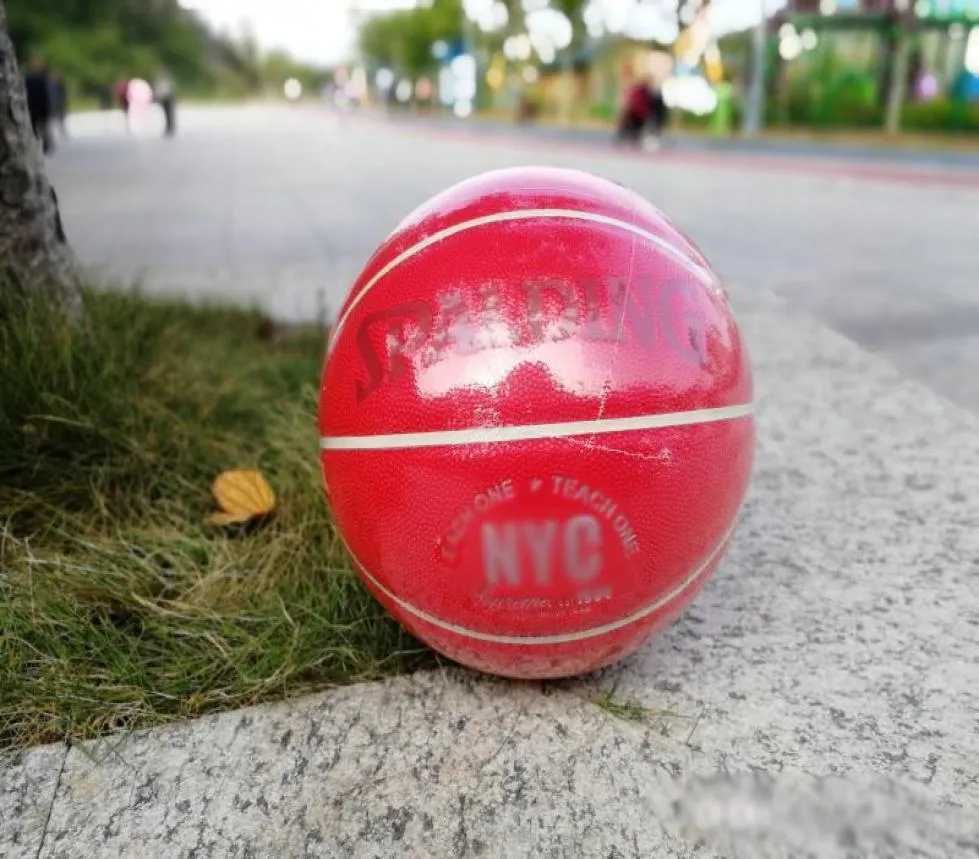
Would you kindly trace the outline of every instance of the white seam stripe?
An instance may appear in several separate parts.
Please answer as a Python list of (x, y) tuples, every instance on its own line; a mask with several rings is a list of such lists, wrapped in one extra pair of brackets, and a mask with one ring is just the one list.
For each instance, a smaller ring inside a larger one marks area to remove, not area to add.
[(645, 239), (670, 255), (689, 270), (708, 288), (712, 288), (716, 281), (709, 271), (691, 259), (665, 239), (631, 223), (596, 213), (555, 208), (507, 211), (479, 217), (448, 227), (425, 238), (401, 253), (381, 268), (363, 287), (333, 326), (327, 352), (327, 358), (332, 353), (340, 332), (355, 307), (377, 283), (399, 265), (432, 245), (457, 234), (486, 225), (512, 221), (554, 218), (576, 220), (613, 226)]
[(753, 403), (735, 406), (670, 413), (546, 424), (480, 427), (470, 429), (366, 436), (323, 436), (320, 441), (322, 450), (386, 450), (443, 446), (457, 446), (533, 440), (667, 428), (724, 421), (752, 416), (754, 412)]
[(341, 539), (358, 569), (380, 592), (405, 611), (417, 618), (444, 631), (472, 639), (496, 644), (542, 646), (577, 642), (600, 636), (623, 628), (639, 621), (668, 605), (680, 596), (698, 580), (718, 557), (734, 532), (738, 519), (736, 515), (734, 521), (719, 541), (711, 550), (703, 561), (680, 583), (653, 603), (626, 617), (597, 627), (564, 634), (535, 636), (521, 636), (499, 635), (477, 631), (442, 620), (401, 599), (381, 584), (364, 566), (349, 548), (341, 534)]

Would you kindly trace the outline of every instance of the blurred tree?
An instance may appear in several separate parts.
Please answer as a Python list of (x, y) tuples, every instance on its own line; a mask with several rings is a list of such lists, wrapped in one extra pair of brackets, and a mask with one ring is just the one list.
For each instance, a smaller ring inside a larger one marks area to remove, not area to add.
[[(438, 63), (432, 52), (433, 44), (439, 40), (452, 41), (465, 38), (484, 54), (490, 56), (500, 51), (507, 36), (525, 31), (528, 8), (537, 11), (547, 7), (562, 13), (571, 24), (571, 43), (558, 53), (557, 61), (563, 71), (559, 110), (564, 119), (573, 119), (577, 89), (574, 82), (574, 63), (587, 43), (588, 30), (584, 18), (591, 0), (544, 0), (531, 5), (522, 0), (498, 0), (507, 8), (507, 27), (486, 34), (471, 22), (467, 23), (461, 0), (434, 0), (430, 5), (419, 4), (410, 9), (374, 15), (366, 20), (359, 32), (360, 53), (366, 62), (375, 67), (388, 67), (400, 75), (414, 78), (430, 72)], [(697, 15), (708, 8), (713, 0), (630, 0), (631, 4), (655, 7), (666, 19), (674, 19), (681, 30), (687, 28)]]
[[(244, 92), (258, 90), (265, 84), (276, 85), (276, 80), (264, 81), (267, 74), (276, 79), (284, 66), (278, 53), (268, 64), (259, 50), (253, 33), (246, 31), (235, 37), (215, 34), (196, 13), (183, 7), (178, 0), (7, 0), (10, 34), (22, 62), (28, 55), (39, 54), (64, 73), (77, 93), (94, 96), (103, 92), (121, 77), (139, 76), (152, 81), (162, 67), (168, 69), (181, 90), (203, 95), (221, 88)], [(291, 75), (307, 82), (323, 71), (289, 60)]]
[(359, 32), (359, 46), (364, 59), (374, 66), (388, 67), (405, 76), (415, 78), (433, 70), (438, 62), (432, 51), (434, 44), (439, 41), (451, 42), (461, 39), (464, 33), (464, 15), (461, 0), (433, 0), (430, 6), (421, 6), (373, 16), (366, 21)]
[(299, 62), (286, 52), (281, 50), (273, 50), (263, 56), (258, 62), (258, 76), (263, 86), (277, 93), (281, 92), (284, 84), (288, 79), (293, 78), (299, 81), (302, 85), (304, 90), (318, 90), (330, 79), (330, 72), (324, 69), (316, 68), (305, 63)]
[(211, 35), (204, 23), (193, 13), (183, 8), (177, 0), (8, 0), (10, 34), (22, 60), (28, 55), (38, 53), (65, 72), (82, 92), (93, 93), (111, 84), (117, 77), (137, 75), (151, 79), (162, 65), (167, 67), (179, 83), (190, 88), (204, 88), (214, 80), (207, 48)]
[(584, 9), (588, 6), (589, 0), (552, 0), (552, 7), (561, 12), (570, 21), (572, 37), (570, 44), (561, 52), (560, 59), (562, 70), (562, 81), (560, 105), (560, 114), (562, 121), (569, 122), (573, 119), (575, 106), (575, 87), (573, 67), (575, 54), (579, 51), (586, 34), (586, 30), (583, 18)]
[(573, 35), (572, 46), (577, 47), (583, 41), (586, 30), (583, 17), (584, 11), (589, 4), (590, 0), (552, 0), (551, 6), (561, 12), (571, 22)]
[(400, 37), (398, 30), (398, 16), (394, 14), (374, 15), (364, 23), (358, 33), (360, 51), (365, 60), (374, 66), (394, 68), (397, 64), (398, 44)]
[(524, 18), (525, 12), (523, 0), (500, 0), (507, 10), (507, 25), (504, 32), (512, 34), (522, 31), (524, 26)]
[(896, 3), (888, 12), (889, 27), (885, 37), (885, 63), (888, 85), (885, 109), (885, 131), (890, 134), (900, 133), (902, 115), (907, 97), (911, 57), (915, 25), (917, 20), (912, 3), (906, 9), (898, 9)]
[(41, 150), (31, 131), (23, 80), (8, 32), (4, 0), (0, 0), (0, 293), (6, 290), (46, 290), (69, 310), (81, 309), (76, 264), (63, 229), (54, 192), (46, 178)]

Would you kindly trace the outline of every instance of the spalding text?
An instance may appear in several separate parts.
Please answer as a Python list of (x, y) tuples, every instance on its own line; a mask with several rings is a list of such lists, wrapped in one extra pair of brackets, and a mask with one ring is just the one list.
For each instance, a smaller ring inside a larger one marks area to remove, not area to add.
[(605, 279), (585, 278), (578, 282), (542, 279), (526, 281), (519, 289), (504, 289), (504, 284), (489, 282), (467, 296), (459, 289), (446, 289), (433, 304), (422, 299), (406, 302), (363, 316), (356, 332), (356, 344), (366, 378), (357, 380), (357, 402), (362, 401), (412, 368), (427, 368), (448, 357), (470, 355), (493, 349), (532, 347), (539, 344), (574, 338), (588, 342), (634, 342), (650, 352), (661, 342), (684, 362), (704, 368), (709, 365), (707, 322), (697, 310), (696, 292), (701, 285), (680, 279), (657, 284), (647, 277), (629, 279), (612, 277)]

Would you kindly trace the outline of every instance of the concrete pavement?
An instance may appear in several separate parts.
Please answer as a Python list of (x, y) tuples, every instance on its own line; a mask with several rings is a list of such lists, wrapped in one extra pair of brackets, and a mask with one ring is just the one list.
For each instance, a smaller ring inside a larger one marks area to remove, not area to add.
[[(539, 857), (953, 857), (979, 855), (979, 594), (973, 585), (979, 568), (979, 419), (968, 387), (956, 387), (969, 369), (974, 272), (974, 192), (779, 174), (776, 179), (716, 166), (693, 169), (555, 151), (550, 163), (574, 163), (631, 184), (675, 216), (725, 275), (754, 359), (759, 400), (759, 459), (742, 522), (719, 573), (676, 624), (627, 662), (583, 680), (551, 685), (503, 683), (456, 670), (342, 690), (66, 750), (59, 746), (33, 750), (0, 768), (0, 854), (19, 857)], [(320, 289), (335, 303), (343, 290), (316, 269), (328, 258), (340, 273), (357, 269), (374, 245), (417, 201), (474, 170), (532, 158), (516, 144), (484, 146), (390, 135), (357, 123), (338, 128), (311, 112), (274, 113), (263, 109), (187, 117), (187, 136), (171, 142), (79, 137), (52, 168), (73, 238), (89, 262), (103, 253), (120, 274), (141, 254), (154, 267), (151, 288), (196, 290), (213, 297), (265, 296), (273, 309), (308, 316)], [(608, 691), (637, 722), (595, 704)], [(211, 261), (211, 278), (193, 272), (200, 260)], [(295, 278), (274, 268), (288, 257)], [(97, 194), (113, 174), (120, 187)], [(259, 238), (264, 217), (274, 237)]]
[[(146, 289), (261, 305), (282, 317), (315, 318), (325, 306), (334, 310), (370, 253), (407, 212), (439, 190), (481, 170), (517, 164), (546, 163), (589, 170), (629, 185), (659, 206), (694, 238), (743, 302), (768, 290), (825, 322), (962, 405), (979, 409), (979, 375), (967, 371), (979, 364), (979, 294), (976, 290), (976, 188), (921, 185), (807, 172), (747, 170), (737, 158), (713, 157), (688, 163), (652, 156), (642, 159), (619, 157), (604, 144), (562, 146), (559, 139), (530, 141), (500, 134), (463, 140), (371, 122), (339, 120), (322, 108), (185, 109), (178, 139), (127, 138), (116, 123), (97, 114), (72, 117), (74, 138), (48, 164), (59, 193), (68, 234), (84, 261), (103, 274), (141, 281)], [(962, 165), (955, 175), (979, 177)]]

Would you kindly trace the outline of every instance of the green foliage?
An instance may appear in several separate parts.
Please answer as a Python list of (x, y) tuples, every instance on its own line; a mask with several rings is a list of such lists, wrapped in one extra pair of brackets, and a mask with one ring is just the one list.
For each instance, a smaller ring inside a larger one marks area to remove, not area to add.
[(852, 70), (845, 70), (834, 78), (823, 94), (818, 108), (820, 120), (828, 124), (846, 122), (851, 119), (860, 120), (873, 114), (878, 108), (880, 101), (877, 82), (872, 75)]
[[(854, 66), (833, 49), (825, 49), (818, 52), (808, 61), (797, 61), (793, 74), (787, 76), (781, 91), (768, 102), (768, 121), (771, 125), (832, 130), (849, 129), (869, 130), (884, 128), (885, 110), (877, 74)], [(902, 109), (901, 127), (906, 131), (979, 132), (979, 107), (953, 99), (944, 98), (925, 103), (907, 102)]]
[(609, 99), (605, 99), (591, 105), (588, 112), (588, 116), (593, 119), (605, 121), (614, 121), (617, 115), (617, 106), (615, 102)]
[(552, 7), (562, 12), (570, 20), (572, 27), (572, 42), (568, 50), (574, 51), (582, 44), (586, 31), (583, 19), (584, 11), (590, 0), (551, 0)]
[(280, 50), (273, 50), (260, 59), (257, 65), (257, 73), (263, 85), (279, 93), (284, 82), (290, 78), (295, 78), (300, 81), (306, 90), (319, 88), (328, 81), (329, 73), (325, 70), (313, 67), (308, 64), (296, 61), (287, 52)]
[[(671, 124), (680, 129), (708, 129), (714, 121), (714, 114), (701, 115), (681, 110), (673, 110), (671, 117)], [(740, 128), (743, 122), (744, 106), (740, 101), (733, 99), (730, 106), (730, 122), (733, 129)]]
[(133, 0), (7, 0), (9, 31), (22, 61), (37, 53), (66, 75), (81, 93), (98, 93), (122, 76), (138, 75), (152, 80), (164, 66), (183, 85), (199, 85), (213, 81), (206, 50), (210, 35), (202, 22), (181, 8), (177, 0), (158, 0), (150, 4)]
[(280, 89), (285, 76), (295, 76), (308, 86), (324, 80), (324, 73), (278, 53), (262, 56), (253, 39), (246, 35), (237, 40), (214, 34), (196, 14), (181, 7), (178, 0), (6, 0), (9, 32), (22, 64), (31, 56), (39, 55), (64, 75), (75, 98), (104, 96), (118, 79), (137, 76), (151, 81), (166, 68), (184, 94), (243, 94), (269, 85)]
[[(392, 68), (400, 74), (413, 78), (433, 72), (439, 63), (432, 53), (432, 46), (439, 40), (451, 41), (466, 38), (470, 48), (480, 49), (488, 55), (498, 52), (507, 34), (523, 31), (524, 12), (521, 0), (502, 0), (508, 11), (508, 26), (499, 33), (484, 33), (473, 23), (466, 22), (461, 0), (434, 0), (430, 6), (419, 5), (413, 8), (372, 16), (359, 32), (359, 45), (362, 56), (371, 66)], [(573, 41), (568, 51), (575, 52), (582, 43), (586, 32), (582, 16), (589, 0), (551, 0), (550, 5), (565, 14), (572, 23)]]
[[(862, 130), (881, 129), (884, 124), (884, 109), (875, 101), (870, 100), (866, 94), (843, 92), (838, 101), (822, 106), (803, 89), (795, 88), (779, 103), (770, 103), (768, 121), (771, 126), (831, 129), (858, 129)], [(901, 129), (910, 132), (930, 132), (946, 134), (979, 134), (979, 105), (943, 98), (925, 102), (908, 102), (902, 110)]]
[(461, 0), (434, 0), (431, 6), (423, 6), (374, 16), (365, 23), (359, 34), (360, 50), (366, 60), (375, 67), (386, 66), (412, 78), (433, 71), (438, 62), (432, 53), (432, 46), (439, 40), (451, 41), (461, 38), (464, 33), (464, 16)]
[(946, 99), (938, 99), (928, 102), (907, 104), (902, 114), (902, 127), (909, 131), (927, 131), (940, 130), (955, 133), (979, 134), (979, 104)]
[(830, 88), (820, 85), (806, 83), (792, 85), (776, 99), (772, 99), (767, 106), (767, 122), (772, 126), (838, 128), (842, 127), (859, 128), (875, 128), (883, 126), (883, 109), (873, 101), (869, 103), (860, 92), (844, 88), (837, 92)]

